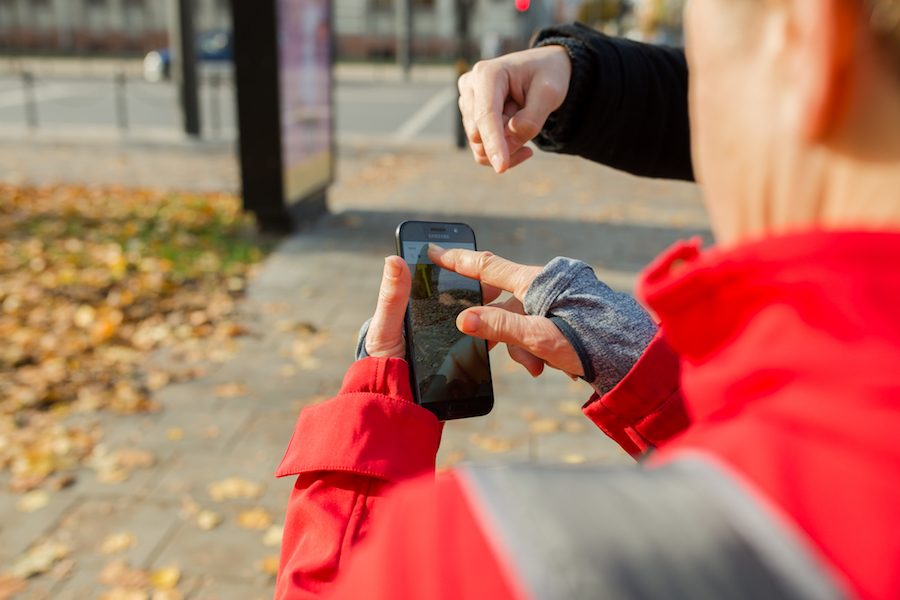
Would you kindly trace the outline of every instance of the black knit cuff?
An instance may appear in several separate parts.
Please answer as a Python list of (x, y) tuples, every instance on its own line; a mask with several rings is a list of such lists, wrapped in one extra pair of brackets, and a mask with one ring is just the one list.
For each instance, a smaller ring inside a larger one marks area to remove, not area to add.
[(571, 136), (571, 131), (578, 129), (578, 115), (580, 107), (587, 95), (585, 91), (589, 85), (591, 66), (591, 51), (585, 43), (575, 38), (558, 35), (543, 35), (547, 33), (559, 33), (550, 30), (538, 34), (534, 47), (543, 47), (553, 45), (563, 46), (570, 58), (572, 67), (568, 90), (563, 104), (549, 116), (534, 142), (541, 148), (548, 151), (558, 151)]

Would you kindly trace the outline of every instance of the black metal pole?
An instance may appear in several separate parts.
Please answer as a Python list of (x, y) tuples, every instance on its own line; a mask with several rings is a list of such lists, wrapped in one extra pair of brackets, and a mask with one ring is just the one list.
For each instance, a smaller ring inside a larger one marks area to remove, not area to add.
[[(457, 53), (456, 66), (457, 79), (470, 69), (470, 39), (469, 34), (470, 26), (470, 12), (473, 0), (456, 0), (456, 22), (457, 42), (456, 49)], [(461, 111), (457, 108), (457, 114), (455, 134), (457, 148), (462, 149), (466, 148), (468, 144), (463, 124)]]
[(23, 70), (22, 75), (25, 115), (27, 126), (31, 129), (38, 129), (38, 118), (36, 100), (34, 86), (34, 77), (32, 73)]
[(221, 133), (220, 99), (219, 94), (221, 75), (218, 73), (213, 73), (210, 78), (210, 128), (212, 133), (217, 136)]
[(124, 131), (128, 129), (128, 114), (127, 107), (126, 84), (126, 75), (124, 71), (117, 74), (115, 80), (117, 121), (120, 129)]
[(184, 130), (187, 135), (198, 137), (201, 131), (198, 91), (197, 65), (195, 48), (196, 38), (194, 23), (194, 0), (171, 0), (170, 6), (173, 12), (174, 21), (170, 29), (170, 47), (172, 51), (172, 62), (174, 78), (179, 89), (179, 95), (182, 112)]
[(412, 63), (413, 11), (412, 0), (395, 0), (397, 45), (397, 60), (403, 72), (404, 79), (409, 80)]

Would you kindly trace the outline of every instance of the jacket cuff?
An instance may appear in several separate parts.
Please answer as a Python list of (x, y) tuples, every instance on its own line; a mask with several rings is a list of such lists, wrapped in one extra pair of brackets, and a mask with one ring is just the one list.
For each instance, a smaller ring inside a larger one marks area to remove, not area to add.
[(305, 408), (299, 416), (294, 433), (284, 457), (276, 472), (277, 477), (320, 471), (344, 471), (394, 482), (433, 471), (443, 425), (431, 412), (415, 404), (412, 399), (407, 362), (396, 358), (370, 357), (353, 363), (346, 374), (339, 394), (330, 400)]
[(568, 89), (562, 105), (555, 111), (549, 115), (544, 125), (534, 141), (542, 149), (548, 151), (560, 151), (571, 136), (573, 130), (583, 126), (583, 120), (579, 119), (580, 111), (585, 109), (585, 99), (588, 95), (593, 64), (590, 48), (581, 40), (571, 35), (571, 26), (559, 26), (541, 31), (535, 41), (533, 47), (542, 47), (552, 45), (562, 46), (569, 56), (571, 63), (571, 72)]
[(604, 395), (594, 394), (583, 408), (584, 414), (635, 459), (652, 448), (660, 446), (687, 428), (691, 422), (680, 392), (680, 358), (670, 349), (661, 330), (631, 370), (611, 391)]

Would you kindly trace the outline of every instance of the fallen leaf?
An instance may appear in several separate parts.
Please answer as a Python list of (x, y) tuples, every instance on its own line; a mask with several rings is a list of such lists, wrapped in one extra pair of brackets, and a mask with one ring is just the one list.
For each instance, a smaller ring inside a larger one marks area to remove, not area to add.
[(51, 477), (47, 481), (46, 486), (48, 490), (55, 491), (59, 491), (73, 485), (76, 480), (74, 476), (69, 474), (62, 474)]
[(210, 496), (214, 501), (219, 502), (235, 499), (256, 499), (262, 494), (263, 490), (262, 485), (239, 477), (230, 477), (210, 484), (207, 489)]
[(151, 571), (149, 578), (150, 583), (155, 589), (162, 590), (173, 590), (177, 585), (181, 576), (181, 572), (179, 568), (174, 566), (168, 566)]
[(520, 417), (527, 422), (533, 421), (538, 417), (537, 410), (530, 408), (525, 408), (520, 411)]
[(449, 452), (442, 462), (437, 466), (437, 470), (445, 470), (450, 468), (455, 465), (461, 461), (465, 458), (465, 453), (461, 451), (456, 450), (456, 451)]
[(21, 578), (12, 575), (4, 574), (0, 574), (0, 600), (9, 600), (13, 598), (18, 594), (27, 588), (27, 583)]
[(563, 456), (561, 461), (567, 464), (582, 464), (586, 462), (586, 457), (580, 454), (575, 453), (571, 453)]
[(494, 453), (505, 453), (512, 449), (512, 441), (506, 438), (482, 435), (482, 434), (470, 434), (469, 439), (472, 444), (486, 451)]
[(166, 435), (167, 439), (171, 441), (178, 441), (182, 439), (184, 435), (183, 429), (179, 427), (172, 427), (167, 430)]
[(100, 596), (100, 600), (149, 600), (149, 595), (145, 590), (122, 587), (116, 587)]
[(121, 559), (116, 559), (106, 564), (99, 575), (99, 582), (105, 585), (118, 588), (134, 590), (134, 589), (141, 590), (145, 588), (149, 585), (149, 577), (147, 572), (142, 570), (133, 568), (125, 561)]
[(220, 398), (232, 398), (245, 396), (248, 394), (248, 390), (247, 386), (241, 383), (228, 383), (217, 386), (214, 390), (215, 395)]
[(16, 505), (17, 509), (22, 512), (34, 512), (43, 508), (49, 503), (50, 497), (46, 491), (42, 490), (33, 490), (23, 495), (17, 502)]
[(137, 468), (145, 468), (153, 466), (156, 461), (155, 456), (149, 451), (130, 448), (125, 448), (117, 451), (116, 458), (118, 465), (125, 469), (131, 470)]
[(575, 434), (581, 433), (587, 429), (587, 424), (583, 421), (569, 419), (565, 421), (563, 425), (563, 429), (568, 433)]
[(134, 546), (136, 542), (136, 538), (132, 533), (126, 532), (118, 532), (106, 536), (99, 547), (102, 554), (109, 555), (119, 553)]
[(222, 521), (222, 517), (218, 514), (212, 511), (206, 510), (201, 510), (196, 517), (196, 523), (199, 528), (203, 530), (211, 530), (218, 526)]
[(564, 401), (559, 403), (558, 408), (560, 412), (567, 416), (576, 417), (582, 416), (582, 404), (574, 401)]
[(258, 570), (270, 576), (274, 577), (278, 574), (279, 564), (279, 556), (274, 554), (273, 555), (269, 555), (257, 563)]
[(263, 530), (269, 528), (272, 523), (272, 517), (266, 510), (258, 507), (242, 511), (238, 516), (238, 525), (243, 528), (250, 529)]
[(14, 563), (8, 574), (14, 577), (24, 579), (47, 572), (55, 563), (67, 557), (71, 550), (66, 544), (53, 540), (40, 543), (32, 547)]
[(277, 547), (281, 545), (283, 534), (283, 524), (271, 525), (264, 535), (263, 540), (264, 546)]
[(531, 432), (535, 434), (546, 434), (558, 432), (560, 428), (560, 423), (558, 420), (547, 418), (540, 419), (537, 419), (531, 422), (529, 426)]

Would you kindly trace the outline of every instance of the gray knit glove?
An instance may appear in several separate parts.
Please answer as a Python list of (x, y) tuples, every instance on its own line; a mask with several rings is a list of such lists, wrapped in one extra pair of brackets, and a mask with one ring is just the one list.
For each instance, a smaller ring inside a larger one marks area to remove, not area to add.
[(558, 256), (548, 263), (533, 281), (524, 299), (524, 309), (530, 315), (549, 317), (569, 341), (580, 358), (584, 372), (583, 379), (592, 385), (598, 393), (604, 394), (611, 390), (632, 368), (656, 334), (657, 326), (647, 311), (630, 295), (615, 292), (597, 278), (590, 266), (581, 261)]
[(371, 321), (371, 318), (364, 322), (359, 331), (356, 352), (356, 360), (360, 360), (369, 356), (366, 349), (366, 338)]

